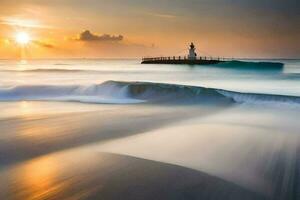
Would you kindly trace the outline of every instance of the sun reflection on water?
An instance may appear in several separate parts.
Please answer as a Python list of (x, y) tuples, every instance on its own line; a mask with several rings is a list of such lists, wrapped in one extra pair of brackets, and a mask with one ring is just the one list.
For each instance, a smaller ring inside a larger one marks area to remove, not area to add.
[[(114, 159), (106, 159), (109, 157), (104, 157), (94, 153), (89, 150), (83, 150), (81, 148), (77, 149), (69, 150), (51, 154), (25, 162), (15, 166), (13, 169), (8, 171), (9, 181), (9, 194), (13, 199), (22, 200), (66, 199), (81, 199), (97, 191), (101, 185), (101, 181), (102, 179), (98, 177), (99, 173), (101, 177), (105, 177), (105, 173), (101, 173), (102, 170), (109, 169), (115, 163)], [(98, 180), (99, 185), (89, 184), (94, 180)]]
[(55, 183), (56, 176), (58, 175), (58, 164), (56, 160), (52, 157), (45, 157), (45, 158), (32, 161), (27, 163), (20, 168), (18, 168), (14, 174), (14, 178), (16, 185), (14, 185), (14, 189), (17, 193), (17, 199), (46, 199), (48, 194), (53, 193), (60, 190), (62, 186)]

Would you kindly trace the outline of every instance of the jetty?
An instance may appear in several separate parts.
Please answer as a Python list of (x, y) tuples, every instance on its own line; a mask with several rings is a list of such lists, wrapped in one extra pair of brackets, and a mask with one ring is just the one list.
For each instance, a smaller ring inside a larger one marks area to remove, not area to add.
[(218, 57), (218, 58), (209, 57), (205, 56), (197, 56), (195, 45), (192, 42), (190, 45), (189, 52), (187, 56), (181, 56), (161, 57), (148, 57), (142, 58), (142, 64), (179, 64), (198, 65), (205, 65), (216, 64), (224, 62), (229, 61), (228, 59)]

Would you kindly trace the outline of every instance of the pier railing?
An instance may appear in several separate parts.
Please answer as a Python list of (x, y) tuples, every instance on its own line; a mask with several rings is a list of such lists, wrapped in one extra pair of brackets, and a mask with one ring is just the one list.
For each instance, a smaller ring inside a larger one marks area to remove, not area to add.
[[(172, 56), (170, 57), (146, 57), (142, 58), (143, 63), (144, 62), (159, 61), (166, 61), (170, 60), (170, 61), (174, 60), (178, 61), (191, 60), (186, 56)], [(192, 60), (200, 61), (203, 60), (209, 60), (207, 61), (211, 60), (222, 61), (227, 61), (232, 60), (232, 59), (220, 57), (215, 57), (203, 56), (199, 56)]]

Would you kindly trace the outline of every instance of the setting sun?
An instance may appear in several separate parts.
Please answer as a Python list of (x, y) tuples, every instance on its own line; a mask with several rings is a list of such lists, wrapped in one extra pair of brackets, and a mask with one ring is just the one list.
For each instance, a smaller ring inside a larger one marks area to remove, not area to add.
[(19, 32), (18, 34), (17, 32), (16, 38), (16, 42), (19, 44), (25, 45), (29, 43), (30, 41), (30, 36), (25, 32)]

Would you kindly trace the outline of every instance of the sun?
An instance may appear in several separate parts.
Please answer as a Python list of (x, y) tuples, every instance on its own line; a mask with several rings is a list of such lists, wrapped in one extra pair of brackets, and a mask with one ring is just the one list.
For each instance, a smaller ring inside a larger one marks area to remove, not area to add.
[(29, 35), (27, 34), (29, 33), (24, 32), (20, 32), (16, 34), (16, 38), (15, 39), (18, 44), (25, 45), (29, 43), (30, 41), (31, 40)]

